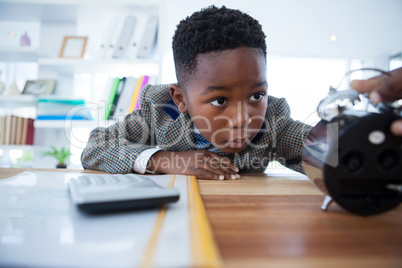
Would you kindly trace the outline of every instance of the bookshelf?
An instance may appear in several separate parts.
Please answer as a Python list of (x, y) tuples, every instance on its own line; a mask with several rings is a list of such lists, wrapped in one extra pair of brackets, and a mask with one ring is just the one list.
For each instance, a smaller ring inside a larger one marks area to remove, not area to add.
[[(22, 46), (10, 44), (10, 40), (0, 37), (0, 79), (8, 87), (15, 79), (21, 91), (26, 80), (57, 80), (53, 98), (79, 98), (91, 103), (96, 103), (106, 89), (104, 84), (108, 77), (139, 77), (143, 75), (152, 76), (154, 84), (158, 82), (162, 72), (162, 61), (161, 44), (162, 40), (167, 40), (164, 35), (166, 26), (164, 13), (166, 2), (157, 0), (144, 1), (136, 0), (63, 0), (59, 1), (47, 0), (0, 0), (0, 28), (9, 25), (16, 25), (15, 31), (17, 39), (21, 35), (20, 28), (27, 24), (28, 34), (31, 39), (31, 46)], [(151, 14), (158, 17), (158, 25), (155, 50), (149, 58), (126, 58), (98, 57), (97, 52), (110, 18), (117, 15), (125, 16), (129, 14)], [(86, 140), (90, 130), (98, 126), (108, 126), (116, 122), (112, 120), (100, 120), (94, 117), (94, 120), (72, 120), (66, 123), (62, 120), (36, 120), (34, 124), (35, 130), (35, 136), (34, 145), (0, 145), (3, 156), (14, 150), (21, 150), (25, 151), (47, 149), (51, 146), (75, 146), (72, 142), (74, 129), (84, 129), (86, 134), (79, 138), (80, 142)], [(0, 96), (0, 116), (7, 114), (35, 118), (38, 99), (43, 96), (22, 95), (16, 96)], [(64, 36), (88, 36), (88, 41), (83, 58), (58, 58)], [(34, 71), (23, 73), (19, 72), (32, 66)], [(45, 167), (44, 162), (37, 167)], [(75, 157), (79, 157), (78, 150)]]

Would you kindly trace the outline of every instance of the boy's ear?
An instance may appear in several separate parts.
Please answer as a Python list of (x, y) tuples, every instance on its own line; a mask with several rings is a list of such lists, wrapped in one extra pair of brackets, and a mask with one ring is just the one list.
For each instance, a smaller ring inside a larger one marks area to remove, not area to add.
[(178, 108), (180, 112), (185, 113), (189, 112), (188, 111), (186, 103), (185, 94), (182, 88), (175, 84), (171, 84), (169, 87), (170, 91), (170, 94), (174, 102)]

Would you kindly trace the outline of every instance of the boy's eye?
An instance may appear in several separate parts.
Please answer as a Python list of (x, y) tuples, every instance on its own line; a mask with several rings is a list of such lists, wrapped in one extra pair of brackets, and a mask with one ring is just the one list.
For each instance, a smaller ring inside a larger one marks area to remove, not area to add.
[(212, 101), (211, 100), (211, 104), (215, 106), (220, 106), (226, 103), (226, 99), (222, 97), (220, 97), (216, 99)]
[(257, 93), (253, 94), (250, 98), (251, 101), (259, 101), (263, 98), (264, 94), (262, 93)]

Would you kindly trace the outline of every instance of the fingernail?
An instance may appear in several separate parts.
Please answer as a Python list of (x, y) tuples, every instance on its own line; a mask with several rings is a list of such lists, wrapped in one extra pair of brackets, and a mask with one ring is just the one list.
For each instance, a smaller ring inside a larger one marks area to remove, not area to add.
[(241, 176), (238, 174), (236, 174), (237, 179), (239, 179)]
[(238, 177), (234, 174), (232, 174), (231, 177), (232, 180), (234, 180)]
[(219, 180), (224, 180), (224, 175), (219, 175)]
[(376, 92), (374, 92), (370, 94), (370, 100), (375, 104), (377, 104), (381, 102), (381, 96)]

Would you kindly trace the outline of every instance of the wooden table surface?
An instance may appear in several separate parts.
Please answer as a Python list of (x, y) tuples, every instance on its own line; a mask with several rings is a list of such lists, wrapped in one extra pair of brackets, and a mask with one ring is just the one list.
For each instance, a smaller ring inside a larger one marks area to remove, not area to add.
[[(285, 174), (281, 173), (269, 173), (264, 175), (243, 175), (240, 180), (230, 181), (216, 181), (198, 180), (201, 193), (215, 238), (225, 267), (244, 267), (248, 268), (263, 267), (402, 267), (402, 206), (380, 215), (365, 217), (350, 214), (334, 203), (327, 212), (323, 212), (320, 208), (324, 196), (309, 181), (305, 176), (294, 173)], [(12, 176), (26, 170), (22, 169), (4, 169), (0, 170), (0, 179)]]

